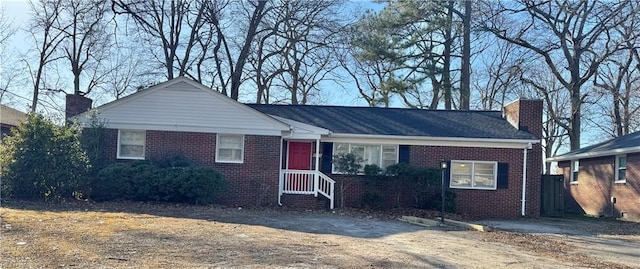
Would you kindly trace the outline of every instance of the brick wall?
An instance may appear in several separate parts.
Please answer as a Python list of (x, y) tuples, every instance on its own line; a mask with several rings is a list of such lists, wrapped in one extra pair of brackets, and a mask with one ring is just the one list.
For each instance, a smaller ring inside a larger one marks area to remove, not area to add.
[[(427, 168), (438, 168), (441, 160), (458, 160), (491, 161), (509, 164), (508, 177), (508, 187), (504, 189), (489, 190), (455, 189), (457, 195), (456, 202), (457, 208), (456, 213), (478, 218), (517, 218), (521, 216), (522, 183), (522, 171), (523, 149), (472, 148), (466, 147), (410, 146), (410, 165)], [(527, 217), (538, 217), (540, 213), (540, 188), (541, 152), (539, 144), (527, 152), (529, 162), (527, 170), (526, 213)], [(342, 175), (332, 174), (331, 176), (336, 182), (336, 207), (340, 206), (340, 181), (345, 180), (349, 183), (345, 197), (345, 206), (358, 207), (363, 207), (363, 197), (372, 186), (364, 183), (361, 175), (355, 178)], [(392, 182), (378, 182), (375, 187), (377, 193), (382, 196), (379, 205), (385, 207), (392, 207), (396, 205), (395, 186)], [(400, 205), (404, 207), (413, 207), (417, 205), (413, 195), (413, 190), (401, 187)], [(434, 188), (433, 198), (440, 194), (440, 188)]]
[(615, 197), (617, 201), (614, 207), (613, 215), (620, 217), (623, 211), (625, 216), (632, 219), (640, 219), (640, 153), (627, 154), (627, 178), (626, 183), (614, 183), (615, 167), (615, 156), (610, 156), (586, 159), (581, 159), (579, 164), (580, 166), (577, 183), (570, 183), (571, 161), (558, 162), (560, 172), (565, 176), (565, 207), (568, 212), (581, 214), (582, 213), (597, 216), (612, 216), (611, 207), (611, 197)]
[[(523, 149), (473, 148), (449, 147), (414, 146), (411, 149), (411, 164), (423, 167), (439, 167), (440, 160), (458, 160), (495, 161), (501, 163), (508, 163), (508, 185), (507, 189), (484, 190), (456, 189), (457, 199), (456, 198), (457, 213), (477, 217), (502, 218), (515, 218), (521, 216), (522, 183), (522, 171)], [(528, 151), (528, 155), (526, 205), (526, 215), (532, 217), (539, 217), (540, 207), (540, 178), (541, 160), (541, 151), (538, 143), (533, 149)]]
[[(146, 159), (154, 159), (176, 154), (181, 154), (198, 165), (210, 167), (224, 175), (230, 186), (223, 196), (221, 202), (226, 205), (233, 206), (275, 205), (277, 202), (280, 149), (280, 137), (274, 136), (263, 136), (245, 135), (244, 148), (244, 162), (239, 164), (233, 163), (215, 163), (215, 156), (216, 134), (212, 133), (180, 132), (154, 131), (146, 131)], [(105, 154), (110, 162), (120, 161), (116, 157), (118, 131), (114, 129), (107, 129), (105, 137)]]
[[(508, 188), (493, 190), (480, 190), (456, 189), (457, 199), (457, 213), (479, 218), (517, 218), (522, 216), (522, 199), (523, 149), (507, 149), (485, 148), (422, 146), (410, 146), (410, 164), (415, 166), (429, 168), (438, 168), (441, 160), (495, 161), (501, 163), (508, 163), (509, 167), (508, 176)], [(504, 107), (505, 118), (517, 128), (531, 133), (538, 138), (542, 138), (542, 114), (543, 104), (541, 100), (516, 100)], [(540, 198), (542, 166), (542, 148), (540, 143), (534, 143), (527, 153), (527, 177), (525, 214), (529, 217), (540, 217)], [(345, 200), (347, 206), (362, 206), (362, 197), (367, 191), (367, 186), (360, 180), (351, 179)], [(387, 207), (395, 205), (393, 183), (380, 183), (378, 189), (378, 193), (383, 195), (380, 204)], [(404, 190), (401, 205), (409, 207), (415, 206), (415, 200), (409, 194), (412, 190)], [(339, 185), (341, 180), (345, 180), (345, 176), (332, 174), (332, 178), (337, 181), (336, 188), (336, 205), (339, 205)]]

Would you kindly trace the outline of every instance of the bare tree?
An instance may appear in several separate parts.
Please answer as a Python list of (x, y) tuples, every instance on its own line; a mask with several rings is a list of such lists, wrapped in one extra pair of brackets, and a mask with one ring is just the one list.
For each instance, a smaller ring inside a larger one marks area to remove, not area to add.
[[(568, 131), (570, 142), (570, 148), (574, 150), (580, 148), (581, 120), (581, 109), (587, 95), (582, 91), (583, 85), (589, 81), (596, 73), (600, 64), (611, 55), (619, 50), (625, 41), (610, 35), (611, 31), (631, 16), (628, 9), (631, 1), (614, 2), (554, 0), (544, 2), (525, 0), (520, 0), (513, 2), (488, 2), (492, 9), (492, 17), (487, 19), (483, 29), (491, 32), (501, 39), (527, 49), (539, 55), (550, 71), (571, 97), (571, 109), (568, 122), (563, 122), (561, 118), (555, 119), (557, 124)], [(510, 18), (513, 23), (506, 24), (496, 19), (504, 16)], [(529, 83), (538, 83), (534, 80), (529, 79)], [(541, 84), (536, 88), (544, 88)]]
[[(338, 67), (334, 48), (340, 41), (337, 37), (344, 24), (339, 17), (338, 10), (341, 1), (337, 0), (320, 2), (305, 0), (282, 0), (274, 4), (274, 9), (270, 15), (277, 14), (276, 18), (265, 17), (265, 29), (274, 29), (266, 33), (271, 37), (266, 45), (261, 39), (256, 56), (263, 55), (267, 61), (256, 65), (271, 71), (260, 75), (262, 87), (270, 77), (271, 94), (276, 95), (286, 93), (286, 97), (281, 99), (294, 104), (307, 104), (311, 98), (315, 99), (319, 98), (319, 84), (326, 79), (328, 74)], [(255, 59), (260, 61), (262, 56)]]
[(33, 84), (33, 91), (31, 107), (30, 108), (31, 112), (35, 112), (39, 101), (39, 95), (44, 83), (43, 80), (45, 69), (49, 64), (61, 58), (56, 54), (61, 43), (64, 39), (65, 31), (70, 26), (61, 24), (60, 19), (63, 0), (40, 0), (35, 2), (30, 2), (32, 14), (31, 22), (29, 30), (36, 46), (38, 57), (36, 65), (32, 66), (27, 59), (24, 60), (30, 73)]
[(500, 109), (510, 97), (517, 97), (516, 88), (520, 86), (520, 78), (526, 57), (520, 53), (517, 46), (510, 43), (500, 42), (488, 37), (488, 41), (494, 44), (490, 50), (488, 50), (484, 57), (479, 58), (475, 67), (477, 68), (476, 80), (474, 80), (474, 89), (479, 95), (480, 99), (478, 100), (480, 108), (488, 110)]
[[(203, 78), (201, 73), (191, 74), (190, 69), (199, 62), (202, 67), (201, 61), (206, 58), (209, 48), (211, 36), (202, 33), (210, 33), (209, 24), (205, 19), (209, 16), (217, 16), (216, 1), (188, 1), (184, 0), (170, 1), (153, 0), (149, 1), (121, 0), (113, 0), (111, 8), (115, 14), (131, 16), (141, 31), (141, 39), (147, 43), (153, 55), (165, 70), (167, 79), (171, 79), (177, 76), (183, 76), (187, 75), (199, 81)], [(158, 46), (161, 50), (155, 50)]]
[(0, 7), (0, 103), (2, 103), (3, 98), (12, 84), (15, 77), (17, 75), (14, 68), (10, 68), (7, 63), (8, 54), (6, 52), (6, 48), (7, 42), (11, 36), (15, 33), (16, 28), (15, 30), (12, 26), (12, 22), (8, 21), (7, 17), (6, 17), (4, 8)]
[[(258, 0), (257, 3), (253, 2), (249, 2), (252, 10), (245, 37), (240, 44), (241, 44), (241, 48), (236, 60), (235, 64), (231, 70), (231, 74), (230, 97), (235, 100), (238, 100), (240, 86), (245, 64), (250, 55), (250, 49), (253, 41), (258, 31), (258, 27), (264, 16), (270, 9), (265, 9), (267, 2), (266, 0)], [(227, 58), (231, 59), (231, 55), (227, 53)], [(219, 36), (220, 39), (223, 36)], [(219, 29), (220, 25), (217, 26)]]
[[(106, 2), (98, 0), (72, 0), (62, 2), (60, 9), (61, 16), (57, 17), (61, 22), (54, 25), (56, 29), (64, 34), (61, 48), (64, 52), (64, 56), (68, 60), (73, 77), (74, 94), (79, 95), (84, 95), (89, 94), (96, 85), (102, 82), (103, 74), (96, 72), (99, 66), (106, 58), (111, 38), (106, 29), (106, 22), (105, 17), (108, 10)], [(81, 76), (88, 71), (93, 71), (85, 88), (81, 91)]]
[[(542, 144), (545, 160), (556, 155), (561, 148), (565, 146), (567, 138), (569, 137), (566, 129), (560, 127), (560, 123), (567, 124), (568, 119), (567, 115), (570, 115), (570, 95), (564, 90), (564, 86), (553, 76), (544, 71), (544, 67), (530, 65), (524, 68), (520, 78), (522, 83), (517, 94), (522, 97), (540, 97), (543, 101), (543, 115)], [(551, 162), (545, 162), (544, 167), (545, 173), (550, 174)], [(564, 121), (559, 120), (564, 118)]]

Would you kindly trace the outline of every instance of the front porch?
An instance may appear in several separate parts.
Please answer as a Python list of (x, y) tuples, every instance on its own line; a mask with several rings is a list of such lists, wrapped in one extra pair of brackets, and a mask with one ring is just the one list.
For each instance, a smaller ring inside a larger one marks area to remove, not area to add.
[(297, 195), (314, 195), (314, 197), (322, 196), (328, 199), (330, 204), (329, 208), (334, 210), (335, 185), (335, 181), (327, 175), (323, 173), (319, 170), (322, 153), (320, 150), (320, 139), (322, 135), (328, 135), (329, 131), (324, 129), (280, 118), (278, 119), (295, 126), (288, 135), (282, 138), (281, 143), (281, 154), (279, 180), (278, 204), (282, 206), (282, 197), (284, 194)]
[(334, 209), (335, 185), (335, 181), (320, 171), (312, 170), (302, 170), (282, 169), (280, 173), (278, 202), (281, 206), (281, 199), (283, 194), (313, 195), (317, 198), (319, 194), (329, 199), (330, 205), (330, 209)]

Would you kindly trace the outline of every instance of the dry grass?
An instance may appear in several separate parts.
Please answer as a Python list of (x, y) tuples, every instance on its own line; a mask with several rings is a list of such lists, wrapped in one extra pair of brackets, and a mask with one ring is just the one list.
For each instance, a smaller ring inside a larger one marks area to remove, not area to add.
[[(539, 236), (505, 233), (484, 234), (467, 231), (455, 231), (431, 230), (409, 226), (384, 218), (373, 217), (361, 212), (346, 213), (352, 217), (324, 212), (301, 212), (277, 210), (242, 210), (216, 207), (186, 206), (169, 204), (119, 203), (93, 204), (89, 203), (47, 204), (16, 201), (3, 204), (0, 210), (0, 268), (215, 268), (219, 267), (266, 268), (298, 267), (309, 268), (381, 268), (470, 267), (482, 268), (501, 267), (517, 264), (521, 267), (547, 267), (598, 266), (625, 268), (614, 264), (602, 263), (585, 256), (575, 255), (576, 249), (565, 243)], [(323, 232), (311, 232), (303, 227), (298, 229), (295, 222), (287, 227), (268, 224), (272, 220), (317, 217), (321, 220), (327, 218), (329, 227), (335, 221), (343, 221), (346, 227), (365, 230), (387, 225), (390, 232), (371, 236), (355, 236), (337, 231)], [(459, 253), (465, 253), (465, 259), (460, 259)]]
[[(250, 245), (253, 251), (268, 253), (274, 248), (251, 239), (257, 234), (268, 232), (274, 235), (274, 240), (285, 239), (285, 234), (266, 227), (226, 223), (206, 220), (206, 213), (203, 219), (159, 216), (155, 215), (134, 213), (117, 213), (102, 211), (55, 211), (12, 209), (3, 208), (1, 212), (2, 218), (2, 265), (7, 268), (22, 267), (32, 268), (41, 267), (45, 268), (71, 266), (80, 267), (144, 267), (148, 268), (187, 267), (200, 267), (204, 265), (217, 265), (224, 266), (226, 260), (233, 259), (235, 265), (270, 264), (270, 255), (243, 255)], [(259, 257), (264, 260), (253, 261), (250, 256)], [(304, 248), (293, 246), (299, 252), (303, 252)], [(247, 230), (240, 234), (239, 229)], [(161, 206), (160, 210), (168, 210)], [(164, 215), (168, 212), (158, 212)]]

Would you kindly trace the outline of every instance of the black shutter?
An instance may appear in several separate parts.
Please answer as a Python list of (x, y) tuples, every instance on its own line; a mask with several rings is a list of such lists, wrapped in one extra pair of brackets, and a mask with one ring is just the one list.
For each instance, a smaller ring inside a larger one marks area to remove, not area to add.
[(400, 163), (410, 164), (410, 146), (408, 145), (399, 145), (398, 160), (399, 164)]
[(288, 162), (287, 161), (289, 152), (288, 151), (288, 143), (287, 141), (283, 141), (282, 146), (282, 153), (283, 151), (282, 157), (282, 161), (281, 159), (282, 167), (280, 168), (284, 169), (288, 168), (287, 166)]
[(497, 189), (508, 189), (508, 183), (509, 179), (508, 170), (508, 163), (498, 163), (497, 184)]
[(331, 174), (332, 167), (333, 151), (333, 143), (327, 142), (323, 142), (322, 145), (322, 155), (321, 162), (320, 171), (326, 174)]

